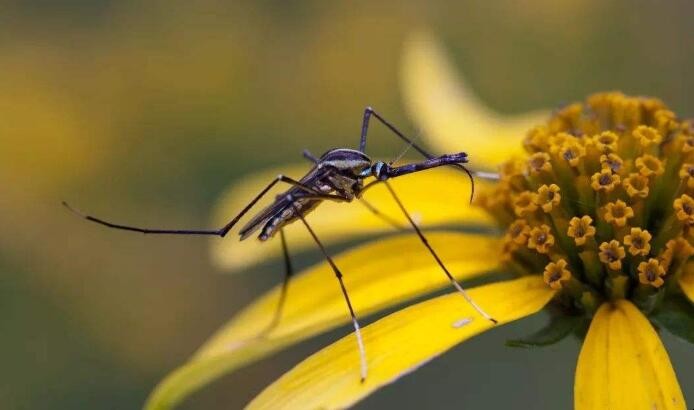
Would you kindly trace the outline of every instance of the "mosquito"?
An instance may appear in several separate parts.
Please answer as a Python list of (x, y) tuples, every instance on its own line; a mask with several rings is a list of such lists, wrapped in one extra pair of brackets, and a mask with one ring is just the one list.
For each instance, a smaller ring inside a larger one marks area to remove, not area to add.
[[(258, 231), (258, 239), (263, 242), (272, 238), (279, 232), (285, 265), (283, 281), (277, 306), (272, 321), (262, 333), (266, 334), (278, 324), (285, 301), (290, 280), (294, 273), (283, 228), (287, 225), (299, 221), (304, 225), (337, 278), (352, 321), (360, 356), (360, 374), (362, 384), (367, 376), (366, 352), (363, 341), (359, 322), (343, 280), (343, 274), (307, 220), (305, 216), (325, 201), (348, 202), (358, 199), (374, 214), (399, 229), (403, 228), (362, 198), (363, 192), (378, 184), (385, 185), (390, 194), (416, 234), (453, 286), (480, 315), (494, 324), (498, 322), (476, 304), (456, 280), (429, 242), (388, 181), (393, 178), (443, 166), (453, 166), (465, 172), (471, 181), (471, 201), (474, 194), (474, 180), (472, 172), (464, 166), (468, 161), (466, 152), (435, 156), (426, 151), (368, 106), (364, 111), (359, 149), (334, 148), (317, 157), (304, 150), (304, 157), (313, 163), (313, 167), (299, 181), (280, 174), (262, 190), (229, 222), (219, 229), (207, 230), (151, 229), (114, 223), (82, 213), (63, 202), (63, 206), (85, 219), (112, 228), (149, 234), (206, 235), (225, 237), (234, 226), (277, 184), (281, 182), (290, 185), (289, 189), (276, 196), (274, 202), (256, 214), (239, 230), (240, 240), (245, 240)], [(373, 161), (365, 152), (370, 118), (375, 118), (399, 138), (426, 158), (424, 161), (398, 166), (380, 161)], [(370, 177), (374, 179), (365, 184), (365, 180)]]

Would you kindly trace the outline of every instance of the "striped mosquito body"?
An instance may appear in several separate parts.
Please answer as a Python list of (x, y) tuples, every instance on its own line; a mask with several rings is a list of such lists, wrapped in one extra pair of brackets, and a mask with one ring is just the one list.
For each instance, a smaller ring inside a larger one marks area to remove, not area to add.
[[(428, 242), (424, 234), (412, 218), (388, 181), (390, 179), (442, 166), (452, 166), (465, 172), (472, 182), (471, 199), (474, 192), (474, 180), (471, 172), (464, 165), (469, 161), (465, 152), (436, 156), (432, 155), (413, 142), (371, 108), (367, 108), (364, 113), (359, 149), (339, 148), (331, 149), (318, 158), (305, 151), (303, 155), (313, 163), (312, 168), (299, 181), (280, 174), (262, 190), (228, 223), (218, 229), (203, 230), (155, 229), (118, 224), (78, 212), (64, 203), (69, 209), (90, 221), (112, 228), (149, 234), (212, 235), (223, 237), (277, 184), (281, 182), (290, 185), (290, 188), (276, 196), (273, 202), (250, 219), (239, 231), (240, 240), (245, 240), (258, 231), (258, 239), (263, 242), (273, 238), (279, 231), (285, 265), (285, 273), (275, 314), (267, 327), (257, 338), (266, 337), (279, 323), (289, 284), (293, 271), (283, 227), (298, 221), (306, 227), (337, 278), (353, 324), (360, 354), (361, 380), (365, 380), (367, 373), (366, 353), (357, 316), (351, 302), (340, 270), (306, 219), (307, 215), (325, 201), (350, 202), (358, 199), (374, 214), (400, 230), (404, 228), (363, 199), (362, 194), (373, 185), (384, 184), (413, 230), (456, 290), (486, 319), (497, 322), (477, 305), (457, 282), (444, 263)], [(369, 121), (372, 115), (403, 141), (426, 158), (422, 161), (398, 166), (381, 161), (373, 161), (365, 152)]]
[(265, 241), (272, 237), (283, 227), (299, 219), (298, 212), (305, 216), (317, 207), (324, 199), (315, 195), (332, 195), (334, 200), (341, 198), (345, 201), (350, 201), (358, 196), (363, 186), (363, 170), (372, 167), (371, 158), (357, 150), (340, 148), (330, 150), (321, 156), (305, 176), (298, 181), (302, 186), (293, 186), (288, 190), (277, 195), (275, 201), (252, 218), (239, 232), (240, 239), (244, 240), (260, 229), (258, 240)]

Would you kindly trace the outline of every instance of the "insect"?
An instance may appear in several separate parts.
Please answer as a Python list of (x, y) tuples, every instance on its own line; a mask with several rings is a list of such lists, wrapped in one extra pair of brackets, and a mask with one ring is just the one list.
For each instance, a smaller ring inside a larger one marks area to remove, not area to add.
[[(364, 112), (359, 149), (339, 148), (332, 149), (317, 158), (304, 150), (304, 157), (312, 162), (313, 166), (304, 177), (297, 181), (284, 175), (279, 175), (272, 181), (226, 225), (216, 230), (197, 230), (153, 229), (117, 224), (79, 212), (64, 202), (65, 206), (73, 212), (90, 221), (112, 228), (149, 234), (212, 235), (223, 237), (277, 184), (281, 182), (291, 185), (289, 189), (276, 196), (275, 201), (257, 214), (239, 230), (240, 240), (244, 240), (257, 232), (259, 241), (267, 241), (279, 232), (284, 257), (285, 269), (279, 300), (273, 319), (262, 334), (266, 334), (278, 324), (286, 296), (288, 285), (293, 271), (283, 227), (299, 220), (308, 231), (336, 276), (352, 320), (360, 356), (360, 374), (362, 383), (367, 375), (366, 353), (357, 316), (351, 303), (342, 273), (306, 219), (306, 215), (325, 201), (350, 202), (357, 199), (363, 202), (371, 211), (391, 224), (398, 226), (362, 198), (364, 191), (377, 184), (384, 184), (418, 237), (457, 291), (487, 320), (497, 323), (494, 319), (478, 306), (458, 283), (428, 241), (405, 207), (388, 181), (393, 178), (441, 166), (454, 166), (468, 174), (472, 184), (471, 199), (474, 192), (474, 175), (463, 165), (469, 161), (465, 152), (436, 156), (432, 155), (416, 144), (371, 108), (367, 107)], [(373, 116), (398, 137), (425, 157), (424, 161), (398, 166), (380, 161), (373, 161), (365, 152), (369, 122)], [(371, 181), (365, 184), (365, 180), (372, 177)]]

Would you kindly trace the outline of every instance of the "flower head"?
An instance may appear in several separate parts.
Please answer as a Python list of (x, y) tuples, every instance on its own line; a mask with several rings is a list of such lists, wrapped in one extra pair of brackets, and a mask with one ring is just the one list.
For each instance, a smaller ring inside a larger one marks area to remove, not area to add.
[[(529, 276), (541, 270), (544, 283), (563, 297), (556, 303), (568, 313), (577, 307), (592, 318), (591, 330), (605, 325), (600, 319), (615, 306), (630, 306), (629, 312), (640, 312), (633, 323), (646, 323), (666, 284), (678, 285), (688, 294), (694, 295), (694, 285), (678, 278), (689, 275), (687, 269), (694, 270), (689, 259), (694, 252), (694, 203), (692, 190), (694, 171), (690, 165), (694, 160), (694, 144), (689, 126), (680, 121), (658, 100), (628, 97), (618, 93), (603, 93), (589, 97), (584, 104), (573, 104), (555, 114), (546, 125), (537, 127), (526, 138), (524, 144), (529, 156), (525, 181), (510, 191), (512, 196), (537, 186), (535, 204), (545, 212), (526, 214), (526, 225), (531, 225), (527, 248), (534, 254), (515, 252), (504, 263)], [(577, 372), (577, 389), (584, 389), (584, 382), (594, 375), (582, 365), (583, 351)], [(561, 193), (561, 200), (549, 205), (550, 186)], [(542, 247), (535, 243), (552, 235), (552, 247)], [(503, 227), (505, 218), (498, 211), (487, 208)], [(594, 350), (589, 333), (584, 351)], [(545, 174), (533, 173), (532, 168), (541, 168)], [(502, 169), (501, 180), (506, 179)]]

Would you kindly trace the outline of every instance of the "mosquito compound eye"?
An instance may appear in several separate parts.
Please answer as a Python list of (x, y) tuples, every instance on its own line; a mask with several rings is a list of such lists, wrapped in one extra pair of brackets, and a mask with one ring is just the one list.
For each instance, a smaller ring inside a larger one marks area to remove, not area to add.
[(388, 176), (388, 165), (382, 162), (378, 162), (374, 165), (373, 170), (373, 174), (377, 179), (381, 180), (385, 180)]

